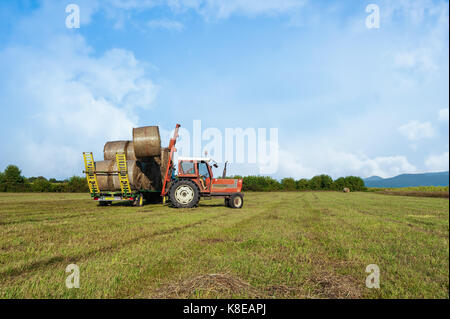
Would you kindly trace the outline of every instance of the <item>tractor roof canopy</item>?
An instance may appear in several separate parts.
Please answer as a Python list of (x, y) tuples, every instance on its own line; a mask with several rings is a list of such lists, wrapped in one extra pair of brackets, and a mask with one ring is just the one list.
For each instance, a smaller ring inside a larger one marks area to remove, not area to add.
[(178, 161), (189, 161), (206, 162), (210, 162), (211, 160), (211, 158), (199, 157), (178, 157)]

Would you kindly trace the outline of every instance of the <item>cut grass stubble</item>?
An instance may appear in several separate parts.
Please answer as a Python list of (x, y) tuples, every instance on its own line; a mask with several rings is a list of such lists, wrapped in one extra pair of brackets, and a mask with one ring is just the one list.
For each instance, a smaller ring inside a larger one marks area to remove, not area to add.
[[(448, 298), (449, 268), (448, 257), (449, 199), (388, 196), (370, 193), (309, 192), (282, 192), (276, 193), (247, 193), (244, 208), (236, 210), (224, 207), (222, 200), (202, 201), (197, 209), (175, 209), (158, 204), (139, 208), (120, 205), (99, 208), (84, 194), (0, 194), (0, 297), (5, 298), (280, 298)], [(72, 262), (80, 267), (80, 289), (67, 289), (65, 267)], [(380, 289), (369, 289), (365, 286), (366, 268), (370, 263), (380, 266)]]

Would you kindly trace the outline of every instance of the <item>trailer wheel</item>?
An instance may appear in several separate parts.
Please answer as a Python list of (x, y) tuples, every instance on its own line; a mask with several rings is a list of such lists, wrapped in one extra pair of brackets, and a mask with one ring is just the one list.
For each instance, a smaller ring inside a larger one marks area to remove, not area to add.
[(177, 208), (191, 208), (197, 205), (200, 199), (200, 193), (198, 188), (192, 181), (188, 180), (179, 180), (170, 188), (169, 195), (170, 200), (173, 206)]
[(228, 197), (226, 197), (224, 201), (224, 203), (226, 207), (230, 207), (230, 198)]
[(232, 195), (229, 201), (229, 207), (234, 208), (238, 208), (238, 209), (242, 208), (243, 204), (244, 203), (243, 198), (241, 194), (236, 194)]
[(101, 206), (108, 206), (112, 204), (112, 202), (110, 201), (98, 201), (98, 205)]
[(143, 201), (144, 199), (142, 194), (140, 194), (134, 199), (133, 204), (133, 206), (142, 207), (143, 205)]

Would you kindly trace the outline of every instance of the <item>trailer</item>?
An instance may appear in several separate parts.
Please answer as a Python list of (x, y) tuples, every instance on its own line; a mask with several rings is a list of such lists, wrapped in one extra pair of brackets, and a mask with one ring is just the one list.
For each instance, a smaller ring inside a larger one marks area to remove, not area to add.
[[(96, 171), (95, 167), (95, 163), (92, 152), (85, 152), (83, 153), (85, 168), (84, 172), (86, 175), (87, 181), (90, 192), (91, 198), (99, 203), (100, 206), (108, 206), (113, 202), (122, 201), (129, 202), (136, 206), (143, 206), (144, 198), (150, 195), (159, 194), (159, 191), (147, 190), (143, 189), (137, 190), (131, 190), (128, 174), (126, 155), (123, 153), (116, 153), (116, 159), (118, 170), (112, 172)], [(107, 173), (117, 174), (120, 182), (121, 190), (119, 191), (103, 191), (99, 189), (98, 183), (97, 174), (105, 174)]]

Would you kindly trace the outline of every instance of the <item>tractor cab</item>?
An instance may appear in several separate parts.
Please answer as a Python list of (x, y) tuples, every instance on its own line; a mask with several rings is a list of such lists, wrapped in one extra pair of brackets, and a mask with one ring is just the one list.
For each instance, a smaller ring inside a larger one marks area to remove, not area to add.
[[(198, 186), (201, 193), (207, 193), (211, 192), (211, 182), (213, 179), (213, 174), (212, 169), (210, 163), (213, 161), (209, 158), (196, 158), (180, 157), (178, 163), (178, 178), (190, 178), (198, 182)], [(216, 163), (214, 162), (213, 166), (218, 167)]]

